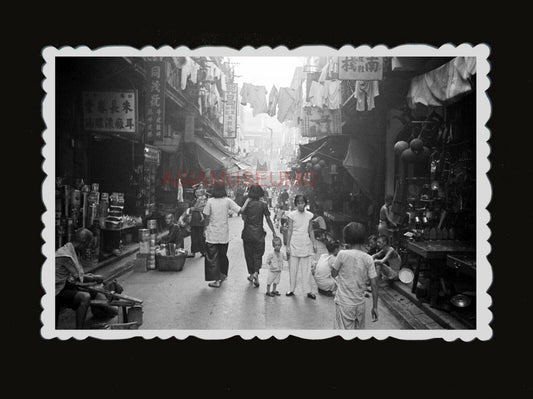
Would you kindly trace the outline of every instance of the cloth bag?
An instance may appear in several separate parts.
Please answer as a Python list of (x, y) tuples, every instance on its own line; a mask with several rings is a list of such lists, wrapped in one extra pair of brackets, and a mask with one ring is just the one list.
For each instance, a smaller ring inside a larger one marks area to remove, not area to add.
[(204, 260), (205, 276), (205, 281), (215, 281), (221, 279), (221, 274), (219, 266), (219, 260), (218, 253), (216, 245), (211, 244), (206, 242), (205, 245), (205, 256)]

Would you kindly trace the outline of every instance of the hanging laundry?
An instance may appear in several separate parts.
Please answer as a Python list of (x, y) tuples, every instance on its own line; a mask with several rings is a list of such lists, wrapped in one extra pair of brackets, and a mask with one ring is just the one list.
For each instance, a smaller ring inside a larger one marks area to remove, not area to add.
[(309, 93), (309, 100), (311, 104), (311, 106), (314, 106), (322, 108), (324, 103), (324, 86), (318, 82), (314, 80), (311, 84), (311, 87)]
[(329, 109), (339, 109), (341, 104), (341, 80), (326, 80), (324, 83), (324, 89), (323, 102), (325, 107)]
[(275, 86), (273, 86), (270, 92), (269, 96), (269, 100), (267, 110), (268, 115), (272, 117), (276, 115), (276, 111), (277, 109), (279, 92)]
[(192, 62), (193, 64), (191, 72), (190, 77), (191, 82), (195, 84), (198, 82), (198, 73), (200, 69), (200, 65), (197, 62), (193, 61)]
[(246, 83), (245, 82), (240, 92), (241, 98), (241, 104), (245, 105), (249, 103), (253, 110), (253, 116), (262, 113), (267, 113), (268, 106), (266, 98), (267, 92), (266, 88), (263, 86), (258, 86)]
[(180, 81), (181, 90), (185, 90), (187, 82), (188, 77), (190, 76), (193, 70), (193, 65), (194, 61), (189, 57), (185, 57), (185, 61), (181, 68), (181, 83)]
[(301, 88), (302, 83), (305, 79), (305, 75), (303, 69), (303, 67), (296, 67), (294, 73), (290, 88), (297, 90), (300, 86)]
[(375, 81), (356, 81), (355, 89), (355, 93), (354, 95), (357, 101), (356, 108), (357, 111), (365, 111), (365, 101), (367, 105), (366, 110), (371, 111), (375, 106), (374, 98), (379, 95), (379, 86), (378, 81), (374, 80)]
[(287, 120), (292, 120), (296, 119), (295, 106), (297, 102), (297, 96), (296, 91), (290, 88), (280, 88), (278, 100), (278, 108), (277, 117), (278, 121), (282, 123)]
[(328, 60), (322, 69), (318, 81), (321, 83), (325, 82), (327, 78), (329, 65), (329, 58)]

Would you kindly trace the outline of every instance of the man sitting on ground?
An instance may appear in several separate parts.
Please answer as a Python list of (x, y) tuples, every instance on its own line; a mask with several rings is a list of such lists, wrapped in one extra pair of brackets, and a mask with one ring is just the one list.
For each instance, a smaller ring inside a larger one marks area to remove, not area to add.
[(379, 252), (371, 256), (374, 260), (376, 271), (379, 279), (383, 278), (390, 282), (398, 278), (398, 274), (401, 266), (401, 258), (395, 249), (389, 245), (389, 238), (385, 235), (380, 235), (377, 241)]
[[(58, 319), (60, 307), (65, 307), (73, 309), (76, 313), (76, 329), (83, 329), (85, 326), (85, 322), (91, 299), (99, 299), (106, 300), (105, 296), (101, 294), (96, 294), (91, 297), (91, 294), (79, 290), (75, 283), (94, 282), (103, 282), (103, 277), (84, 273), (83, 268), (78, 258), (78, 254), (82, 254), (88, 248), (93, 244), (93, 234), (87, 229), (83, 228), (76, 231), (72, 240), (56, 251), (56, 283), (55, 287), (56, 299), (56, 326)], [(96, 318), (111, 318), (117, 315), (118, 311), (114, 308), (110, 306), (92, 306), (91, 311)]]
[(328, 296), (333, 296), (337, 288), (337, 282), (331, 275), (332, 266), (340, 249), (340, 244), (336, 241), (327, 241), (325, 245), (328, 252), (327, 254), (322, 254), (317, 263), (313, 271), (313, 273), (318, 289), (318, 293)]

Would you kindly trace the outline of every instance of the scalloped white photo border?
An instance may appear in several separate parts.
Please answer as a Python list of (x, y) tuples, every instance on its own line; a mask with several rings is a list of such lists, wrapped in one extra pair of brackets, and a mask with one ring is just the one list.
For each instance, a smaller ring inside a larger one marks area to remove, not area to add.
[[(237, 336), (247, 340), (256, 337), (263, 339), (271, 338), (282, 339), (292, 336), (308, 339), (323, 339), (338, 336), (348, 339), (358, 338), (365, 340), (373, 337), (380, 340), (390, 337), (406, 340), (421, 340), (441, 338), (447, 341), (457, 340), (470, 341), (477, 339), (485, 341), (492, 337), (491, 314), (492, 297), (487, 292), (492, 282), (493, 274), (487, 257), (491, 249), (488, 241), (491, 233), (489, 228), (490, 214), (486, 209), (492, 197), (492, 190), (487, 174), (490, 168), (489, 156), (490, 148), (488, 143), (490, 132), (486, 125), (491, 114), (491, 103), (486, 93), (490, 84), (489, 76), (490, 64), (488, 60), (490, 49), (488, 45), (463, 43), (458, 46), (445, 44), (438, 48), (422, 44), (406, 44), (391, 48), (381, 44), (374, 47), (364, 45), (356, 47), (346, 45), (338, 49), (327, 46), (301, 46), (291, 50), (284, 46), (254, 48), (248, 45), (239, 50), (228, 47), (201, 47), (193, 49), (183, 46), (175, 48), (164, 46), (157, 49), (149, 45), (140, 49), (126, 46), (109, 46), (92, 49), (86, 46), (57, 48), (48, 46), (41, 51), (44, 61), (42, 71), (44, 76), (42, 87), (46, 94), (42, 102), (42, 116), (46, 126), (43, 135), (45, 143), (42, 152), (44, 159), (42, 167), (46, 175), (42, 188), (43, 201), (46, 208), (41, 220), (44, 224), (42, 252), (46, 258), (41, 271), (42, 284), (45, 293), (41, 300), (43, 310), (41, 314), (41, 336), (46, 339), (83, 339), (90, 337), (101, 339), (123, 339), (135, 337), (168, 339), (172, 337), (183, 339), (193, 336), (203, 339), (224, 339)], [(384, 57), (399, 56), (418, 56), (441, 57), (476, 56), (476, 103), (477, 107), (476, 124), (477, 147), (476, 184), (477, 217), (476, 236), (477, 293), (476, 329), (460, 330), (374, 330), (370, 329), (349, 331), (331, 330), (56, 330), (55, 325), (55, 163), (56, 156), (55, 139), (56, 128), (55, 63), (57, 57), (148, 56), (186, 56), (380, 56)]]

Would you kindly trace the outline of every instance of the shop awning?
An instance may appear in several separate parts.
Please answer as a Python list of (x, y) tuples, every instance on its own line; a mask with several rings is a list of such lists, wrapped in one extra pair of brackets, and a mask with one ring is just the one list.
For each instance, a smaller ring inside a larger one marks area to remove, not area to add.
[(416, 104), (422, 104), (428, 106), (445, 106), (455, 102), (465, 95), (473, 91), (474, 87), (471, 78), (476, 72), (476, 57), (457, 57), (449, 62), (433, 70), (413, 78), (410, 87), (407, 98), (410, 107), (415, 108)]
[[(310, 161), (312, 157), (316, 156), (319, 157), (324, 157), (326, 160), (334, 162), (342, 162), (346, 155), (348, 140), (348, 136), (340, 135), (331, 135), (312, 143), (306, 145), (300, 145), (301, 150), (300, 150), (301, 157), (299, 161), (304, 163)], [(303, 152), (302, 150), (302, 146), (305, 146)]]
[(207, 140), (196, 137), (194, 142), (197, 149), (197, 159), (201, 170), (205, 172), (219, 172), (234, 173), (240, 170), (247, 168), (247, 165), (243, 162), (236, 159), (225, 150), (215, 145)]

